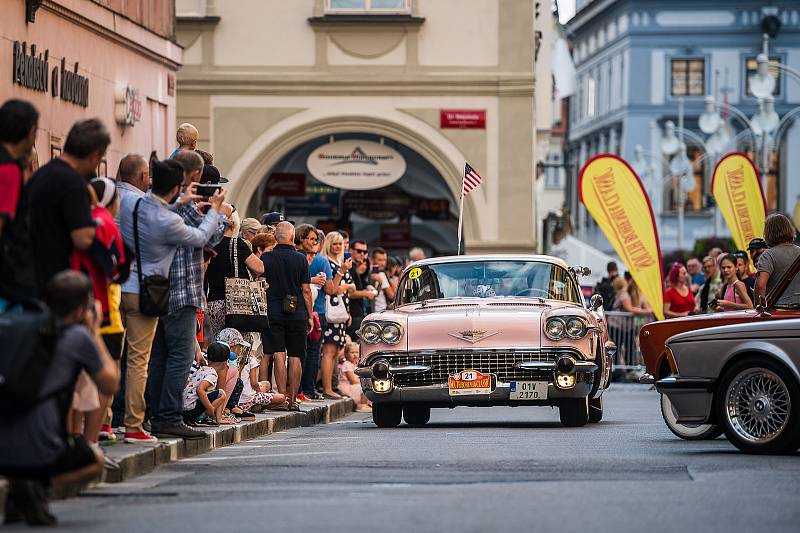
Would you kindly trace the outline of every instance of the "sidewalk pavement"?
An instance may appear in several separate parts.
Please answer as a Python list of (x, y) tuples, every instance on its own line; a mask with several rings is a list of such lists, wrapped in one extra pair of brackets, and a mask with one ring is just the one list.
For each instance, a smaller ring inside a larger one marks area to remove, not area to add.
[[(348, 398), (337, 400), (327, 400), (323, 402), (304, 402), (301, 406), (301, 412), (271, 411), (256, 415), (256, 421), (244, 421), (235, 425), (226, 425), (212, 428), (204, 427), (196, 428), (206, 432), (207, 436), (203, 439), (187, 440), (176, 438), (159, 439), (158, 443), (148, 444), (127, 444), (121, 440), (116, 444), (102, 446), (105, 453), (120, 464), (119, 470), (106, 470), (99, 482), (110, 483), (118, 483), (149, 473), (159, 466), (197, 455), (222, 447), (289, 429), (328, 423), (348, 415), (354, 411), (354, 402)], [(95, 486), (98, 481), (89, 486), (64, 493), (53, 495), (57, 498), (74, 497), (82, 490)], [(7, 486), (4, 480), (0, 477), (0, 513), (4, 505)]]

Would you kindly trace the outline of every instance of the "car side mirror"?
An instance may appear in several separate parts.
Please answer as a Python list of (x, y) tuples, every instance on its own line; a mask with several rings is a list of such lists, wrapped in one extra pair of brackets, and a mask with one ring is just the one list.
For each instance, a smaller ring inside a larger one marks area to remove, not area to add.
[(602, 307), (603, 307), (603, 299), (602, 295), (598, 294), (593, 294), (590, 299), (589, 306), (593, 311), (596, 311)]
[(578, 277), (583, 277), (591, 275), (591, 268), (584, 266), (571, 266), (568, 270)]

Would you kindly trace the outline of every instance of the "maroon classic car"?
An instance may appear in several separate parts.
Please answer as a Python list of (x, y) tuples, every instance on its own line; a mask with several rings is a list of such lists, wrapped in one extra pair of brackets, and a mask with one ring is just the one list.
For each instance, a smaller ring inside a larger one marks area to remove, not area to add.
[[(650, 323), (641, 328), (639, 337), (641, 349), (647, 372), (640, 381), (644, 383), (653, 383), (674, 373), (676, 367), (666, 348), (666, 341), (672, 336), (686, 332), (719, 326), (756, 322), (800, 318), (800, 301), (787, 306), (777, 306), (776, 303), (800, 270), (800, 259), (794, 263), (786, 274), (755, 309), (730, 312), (722, 312), (684, 317)], [(670, 430), (679, 437), (689, 440), (715, 438), (721, 434), (721, 430), (714, 424), (686, 425), (677, 423), (674, 411), (666, 396), (662, 395), (661, 402), (662, 414)]]

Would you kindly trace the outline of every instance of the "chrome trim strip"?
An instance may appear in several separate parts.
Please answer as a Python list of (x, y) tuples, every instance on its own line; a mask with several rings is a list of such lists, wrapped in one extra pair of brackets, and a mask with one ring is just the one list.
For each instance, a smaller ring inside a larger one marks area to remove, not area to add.
[(390, 373), (394, 375), (401, 375), (419, 373), (430, 371), (431, 367), (427, 365), (403, 365), (401, 366), (390, 366)]
[(554, 361), (523, 361), (515, 363), (514, 367), (524, 370), (542, 370), (547, 371), (554, 370), (556, 366)]

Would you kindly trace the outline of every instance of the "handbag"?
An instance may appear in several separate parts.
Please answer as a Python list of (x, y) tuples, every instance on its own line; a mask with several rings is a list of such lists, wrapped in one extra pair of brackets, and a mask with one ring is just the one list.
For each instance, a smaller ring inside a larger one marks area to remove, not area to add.
[(156, 274), (142, 277), (142, 271), (140, 247), (138, 227), (138, 210), (143, 198), (139, 198), (136, 202), (133, 214), (133, 223), (135, 250), (137, 269), (137, 275), (140, 287), (139, 296), (139, 309), (142, 314), (152, 317), (160, 317), (168, 314), (169, 309), (170, 291), (170, 286), (169, 279), (162, 275)]
[(239, 278), (238, 253), (237, 238), (230, 238), (229, 256), (233, 264), (234, 278), (225, 278), (225, 325), (243, 332), (252, 332), (265, 331), (269, 329), (269, 323), (267, 307), (267, 289), (268, 285), (265, 280), (253, 280), (248, 269), (248, 278)]
[(327, 322), (334, 324), (342, 324), (347, 322), (350, 318), (349, 313), (343, 299), (340, 295), (325, 295), (326, 301), (326, 310), (325, 314)]
[(313, 328), (309, 331), (308, 336), (308, 340), (311, 342), (317, 342), (321, 339), (322, 335), (321, 323), (317, 312), (313, 312)]

